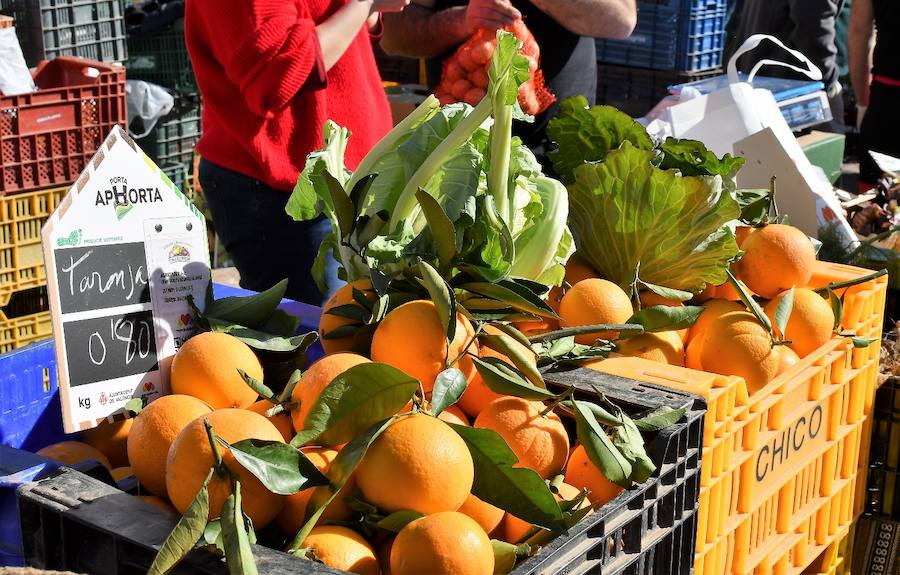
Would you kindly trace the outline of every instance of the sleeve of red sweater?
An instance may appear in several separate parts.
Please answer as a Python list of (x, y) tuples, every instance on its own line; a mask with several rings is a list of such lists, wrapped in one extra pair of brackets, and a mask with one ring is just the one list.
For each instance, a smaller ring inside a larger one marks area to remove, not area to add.
[(215, 57), (221, 62), (228, 78), (239, 87), (250, 109), (262, 116), (282, 108), (309, 82), (317, 87), (324, 86), (325, 71), (314, 21), (308, 14), (299, 13), (296, 3), (283, 0), (234, 0), (230, 1), (202, 1), (209, 23), (206, 27)]

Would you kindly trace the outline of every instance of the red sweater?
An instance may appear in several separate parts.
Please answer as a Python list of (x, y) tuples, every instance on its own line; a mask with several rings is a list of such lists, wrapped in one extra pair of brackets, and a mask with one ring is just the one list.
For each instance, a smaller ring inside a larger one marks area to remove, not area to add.
[(292, 190), (308, 153), (322, 146), (322, 128), (329, 118), (352, 132), (346, 152), (346, 166), (353, 170), (370, 149), (391, 127), (391, 114), (376, 65), (368, 32), (364, 25), (340, 60), (325, 74), (315, 27), (344, 5), (347, 0), (194, 0), (186, 2), (185, 29), (187, 45), (203, 100), (202, 126), (203, 134), (198, 144), (199, 155), (211, 162), (259, 180), (276, 189)]

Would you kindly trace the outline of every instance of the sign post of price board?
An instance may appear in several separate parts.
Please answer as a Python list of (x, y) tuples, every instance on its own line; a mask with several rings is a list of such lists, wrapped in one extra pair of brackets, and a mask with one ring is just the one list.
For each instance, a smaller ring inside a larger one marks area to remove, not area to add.
[(135, 397), (151, 400), (168, 392), (168, 367), (177, 349), (192, 334), (194, 327), (188, 295), (202, 308), (211, 277), (204, 217), (119, 127), (115, 127), (41, 231), (56, 352), (64, 428), (67, 433), (90, 428), (123, 411), (124, 404)]

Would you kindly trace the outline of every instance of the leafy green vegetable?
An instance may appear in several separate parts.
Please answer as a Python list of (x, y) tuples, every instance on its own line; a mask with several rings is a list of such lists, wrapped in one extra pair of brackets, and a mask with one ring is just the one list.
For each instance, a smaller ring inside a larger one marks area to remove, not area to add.
[(701, 142), (693, 140), (680, 140), (670, 137), (661, 144), (659, 149), (662, 153), (661, 168), (666, 169), (677, 169), (685, 176), (712, 176), (719, 175), (725, 180), (733, 179), (744, 163), (744, 159), (726, 154), (720, 160), (713, 152), (708, 150)]
[(563, 265), (574, 250), (574, 242), (567, 227), (568, 203), (565, 187), (541, 174), (540, 164), (518, 138), (511, 137), (512, 118), (522, 115), (517, 103), (518, 88), (529, 78), (528, 60), (520, 54), (520, 42), (511, 34), (500, 30), (488, 72), (489, 82), (485, 98), (474, 108), (462, 103), (439, 108), (431, 98), (396, 127), (366, 156), (355, 173), (349, 176), (342, 163), (349, 133), (330, 122), (323, 129), (324, 148), (310, 154), (286, 209), (296, 220), (308, 220), (325, 213), (333, 228), (312, 270), (321, 287), (326, 251), (332, 250), (349, 282), (370, 276), (373, 268), (393, 279), (400, 279), (421, 260), (436, 268), (447, 281), (462, 271), (472, 279), (491, 282), (516, 276), (544, 283), (560, 284), (564, 273)]
[(547, 132), (550, 138), (557, 143), (558, 149), (549, 154), (555, 170), (566, 183), (574, 181), (574, 169), (583, 164), (604, 159), (610, 151), (618, 149), (623, 142), (627, 141), (639, 149), (650, 150), (653, 146), (652, 141), (643, 127), (628, 115), (610, 106), (597, 106), (589, 108), (585, 96), (575, 96), (561, 101), (559, 115), (548, 123)]
[(654, 152), (638, 149), (626, 140), (620, 148), (609, 153), (603, 163), (583, 164), (575, 169), (575, 181), (569, 188), (571, 207), (569, 221), (579, 254), (603, 276), (629, 290), (639, 265), (642, 281), (686, 291), (699, 291), (707, 284), (719, 285), (725, 281), (728, 262), (739, 252), (733, 233), (725, 224), (739, 216), (740, 210), (734, 197), (721, 189), (721, 177), (712, 178), (713, 188), (700, 178), (684, 177), (673, 171), (662, 170), (651, 165)]

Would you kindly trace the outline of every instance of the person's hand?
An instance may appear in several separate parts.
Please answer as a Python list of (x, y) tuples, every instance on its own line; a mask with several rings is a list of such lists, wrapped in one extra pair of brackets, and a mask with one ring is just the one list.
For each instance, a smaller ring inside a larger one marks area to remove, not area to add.
[(383, 13), (395, 13), (403, 11), (410, 3), (410, 0), (371, 0), (372, 2), (371, 12), (374, 13), (378, 12)]
[(510, 25), (522, 17), (521, 13), (511, 4), (510, 0), (470, 0), (467, 7), (465, 16), (466, 24), (472, 33), (480, 28), (497, 29)]

